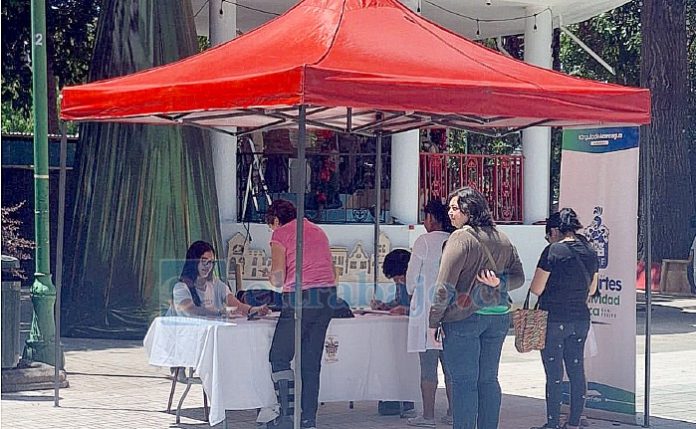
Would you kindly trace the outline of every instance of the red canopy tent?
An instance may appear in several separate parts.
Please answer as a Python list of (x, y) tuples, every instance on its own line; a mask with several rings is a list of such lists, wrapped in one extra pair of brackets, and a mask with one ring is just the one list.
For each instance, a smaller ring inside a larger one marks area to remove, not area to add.
[(397, 132), (427, 126), (444, 126), (483, 131), (505, 132), (533, 125), (644, 124), (650, 121), (650, 102), (648, 90), (601, 83), (572, 77), (514, 60), (459, 36), (419, 16), (395, 0), (304, 0), (283, 15), (261, 27), (227, 43), (175, 63), (122, 77), (63, 89), (61, 117), (67, 120), (132, 121), (142, 123), (181, 123), (223, 129), (234, 127), (286, 127), (297, 119), (297, 105), (307, 105), (307, 125), (364, 134)]
[[(650, 121), (650, 94), (646, 89), (624, 87), (571, 77), (511, 59), (463, 38), (417, 15), (395, 0), (304, 0), (280, 17), (232, 41), (181, 61), (118, 78), (63, 89), (60, 115), (64, 120), (190, 125), (241, 135), (262, 129), (298, 127), (298, 164), (305, 164), (306, 126), (377, 136), (376, 177), (381, 177), (381, 135), (425, 127), (451, 127), (501, 135), (535, 125), (558, 126), (645, 124)], [(301, 284), (303, 222), (297, 222), (296, 284)], [(300, 362), (301, 323), (296, 323), (295, 348), (296, 391), (301, 391)], [(379, 232), (380, 200), (376, 204), (375, 243)], [(297, 217), (304, 216), (304, 198), (297, 198)], [(299, 167), (297, 183), (305, 183), (306, 170)], [(297, 293), (296, 318), (301, 319), (301, 301)], [(296, 394), (295, 409), (301, 409), (301, 394)], [(376, 195), (380, 195), (380, 180), (376, 181)], [(295, 427), (299, 427), (299, 413), (295, 414)]]

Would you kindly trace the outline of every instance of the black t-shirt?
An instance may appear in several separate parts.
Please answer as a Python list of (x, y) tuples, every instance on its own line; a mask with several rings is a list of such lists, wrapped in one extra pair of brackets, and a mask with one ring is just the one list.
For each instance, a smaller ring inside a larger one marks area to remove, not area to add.
[[(549, 321), (562, 322), (589, 320), (590, 315), (587, 303), (590, 280), (598, 270), (598, 259), (595, 251), (581, 240), (552, 243), (543, 250), (537, 267), (550, 273), (545, 289), (540, 298), (540, 308), (549, 312)], [(584, 270), (574, 253), (575, 251), (584, 265)]]

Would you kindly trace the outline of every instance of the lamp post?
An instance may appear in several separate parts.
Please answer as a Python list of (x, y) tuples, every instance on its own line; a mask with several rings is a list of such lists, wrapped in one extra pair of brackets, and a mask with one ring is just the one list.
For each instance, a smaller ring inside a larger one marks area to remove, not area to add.
[(35, 196), (35, 222), (36, 262), (35, 279), (31, 289), (31, 297), (33, 305), (33, 313), (31, 329), (24, 350), (24, 359), (56, 365), (54, 309), (56, 298), (56, 290), (52, 282), (50, 271), (49, 199), (49, 192), (47, 102), (47, 68), (45, 0), (31, 0), (31, 26), (33, 93), (34, 137), (34, 174)]

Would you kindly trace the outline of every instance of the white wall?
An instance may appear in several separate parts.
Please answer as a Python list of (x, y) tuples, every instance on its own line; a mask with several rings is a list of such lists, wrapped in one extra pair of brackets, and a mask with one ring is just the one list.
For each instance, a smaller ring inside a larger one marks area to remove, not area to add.
[[(528, 287), (534, 273), (539, 256), (546, 245), (544, 238), (545, 231), (543, 225), (499, 225), (500, 230), (506, 233), (517, 249), (524, 268), (526, 282), (524, 287), (511, 293), (515, 305), (521, 305), (525, 298)], [(361, 240), (366, 250), (371, 254), (373, 247), (374, 227), (370, 225), (320, 225), (328, 235), (332, 246), (348, 247), (349, 251)], [(425, 231), (422, 225), (417, 225), (412, 227), (399, 225), (385, 225), (380, 228), (390, 239), (392, 248), (410, 248), (417, 237)], [(340, 289), (341, 295), (354, 305), (364, 305), (372, 298), (373, 292), (372, 278), (368, 278), (364, 284), (341, 282)], [(270, 255), (269, 243), (271, 232), (267, 225), (257, 224), (249, 224), (251, 239), (248, 247), (264, 249)], [(225, 248), (221, 254), (225, 256), (227, 252), (226, 243), (236, 232), (246, 235), (244, 225), (237, 223), (224, 223), (221, 227)], [(387, 298), (395, 292), (390, 282), (379, 286), (377, 293), (380, 297)], [(250, 281), (245, 281), (245, 287), (267, 287), (266, 282)]]

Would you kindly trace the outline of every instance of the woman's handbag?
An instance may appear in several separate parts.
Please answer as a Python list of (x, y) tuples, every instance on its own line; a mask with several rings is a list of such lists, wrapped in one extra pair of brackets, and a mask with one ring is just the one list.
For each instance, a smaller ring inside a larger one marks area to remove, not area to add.
[(539, 304), (538, 300), (533, 310), (529, 308), (529, 303), (531, 291), (528, 291), (527, 296), (522, 309), (519, 309), (513, 312), (513, 322), (515, 334), (515, 347), (519, 352), (524, 353), (534, 350), (543, 350), (545, 346), (548, 313), (547, 311), (538, 309)]

